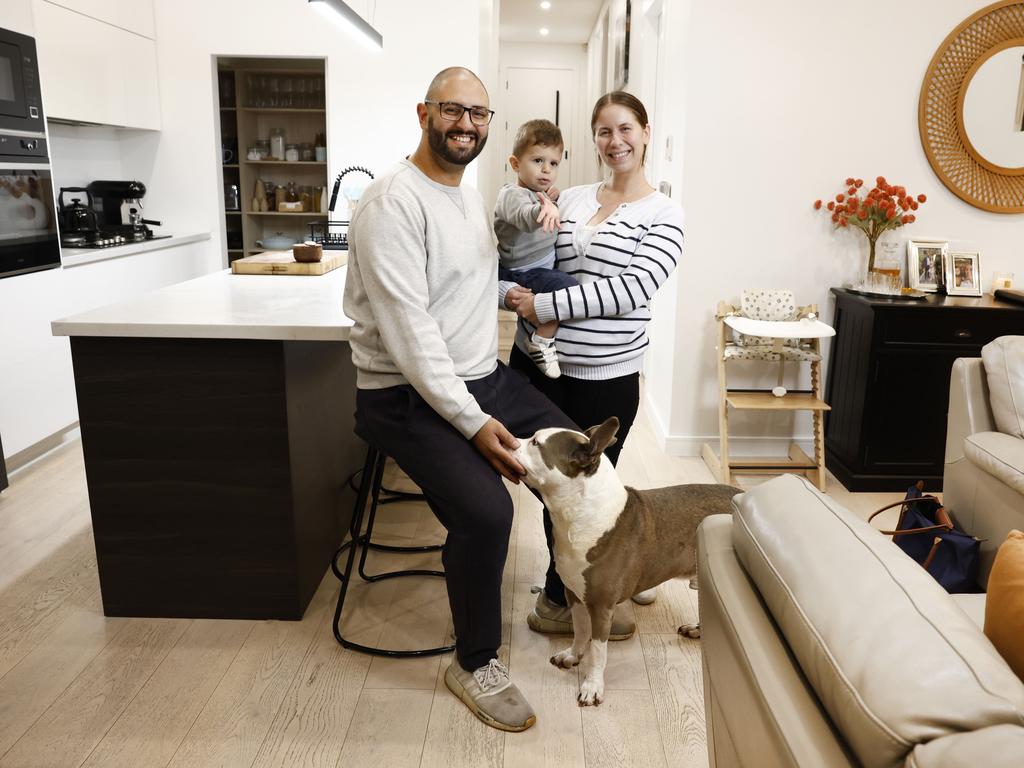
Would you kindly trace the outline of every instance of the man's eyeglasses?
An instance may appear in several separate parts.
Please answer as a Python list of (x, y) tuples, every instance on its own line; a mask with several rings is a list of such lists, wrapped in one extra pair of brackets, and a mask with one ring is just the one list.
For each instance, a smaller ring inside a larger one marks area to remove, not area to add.
[(438, 102), (424, 99), (425, 104), (436, 105), (442, 118), (451, 122), (456, 122), (460, 120), (465, 112), (469, 112), (471, 123), (480, 126), (488, 125), (495, 113), (494, 111), (482, 106), (467, 106), (454, 102)]

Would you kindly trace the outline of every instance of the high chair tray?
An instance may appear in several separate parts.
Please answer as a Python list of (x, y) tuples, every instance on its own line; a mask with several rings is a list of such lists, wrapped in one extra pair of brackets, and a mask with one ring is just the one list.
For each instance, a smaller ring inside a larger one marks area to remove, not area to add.
[(819, 338), (835, 336), (835, 330), (830, 326), (816, 319), (803, 319), (795, 321), (774, 321), (758, 320), (737, 316), (728, 316), (724, 318), (724, 323), (741, 334), (774, 338)]

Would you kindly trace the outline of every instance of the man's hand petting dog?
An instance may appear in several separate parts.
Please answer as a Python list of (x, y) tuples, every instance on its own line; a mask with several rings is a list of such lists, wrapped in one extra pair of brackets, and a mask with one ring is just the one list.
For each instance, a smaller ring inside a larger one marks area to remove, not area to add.
[(474, 446), (499, 474), (517, 484), (525, 473), (523, 467), (511, 452), (519, 447), (519, 441), (496, 419), (490, 418), (473, 437), (471, 441)]
[(506, 308), (512, 311), (516, 311), (519, 305), (526, 296), (533, 295), (530, 289), (518, 285), (514, 285), (506, 291), (505, 304)]

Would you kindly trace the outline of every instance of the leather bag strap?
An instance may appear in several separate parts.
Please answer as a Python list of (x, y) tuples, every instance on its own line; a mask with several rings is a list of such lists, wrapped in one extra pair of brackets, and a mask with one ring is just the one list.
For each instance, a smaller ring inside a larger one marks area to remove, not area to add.
[[(915, 534), (939, 530), (948, 531), (953, 530), (954, 526), (952, 522), (938, 498), (931, 495), (924, 495), (913, 499), (904, 499), (884, 506), (877, 510), (868, 518), (868, 522), (885, 510), (898, 506), (903, 507), (911, 503), (922, 501), (935, 501), (939, 506), (935, 516), (940, 520), (937, 525), (901, 530), (881, 530), (880, 533), (895, 537), (900, 535)], [(900, 520), (905, 510), (901, 509)]]

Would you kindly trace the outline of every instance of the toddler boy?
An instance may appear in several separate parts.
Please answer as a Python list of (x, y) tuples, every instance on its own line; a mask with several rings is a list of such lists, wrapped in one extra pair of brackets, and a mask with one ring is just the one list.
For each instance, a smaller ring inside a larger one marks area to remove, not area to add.
[[(550, 292), (578, 284), (577, 280), (555, 268), (555, 242), (560, 224), (558, 210), (554, 202), (559, 192), (554, 186), (564, 147), (560, 128), (547, 120), (531, 120), (522, 125), (517, 133), (509, 163), (518, 176), (518, 184), (503, 186), (499, 193), (494, 212), (494, 230), (498, 240), (499, 262), (499, 279), (517, 284), (536, 293)], [(550, 378), (559, 378), (560, 372), (554, 338), (558, 325), (557, 320), (539, 325), (527, 342), (527, 352), (541, 371)]]

